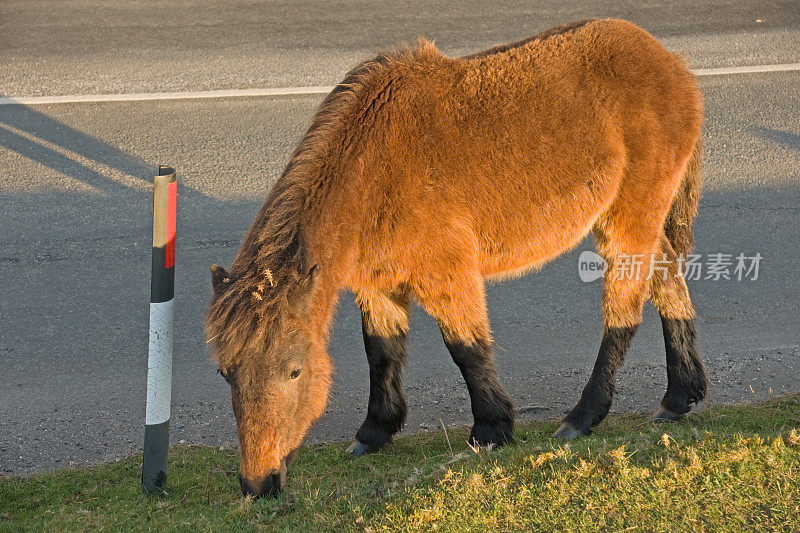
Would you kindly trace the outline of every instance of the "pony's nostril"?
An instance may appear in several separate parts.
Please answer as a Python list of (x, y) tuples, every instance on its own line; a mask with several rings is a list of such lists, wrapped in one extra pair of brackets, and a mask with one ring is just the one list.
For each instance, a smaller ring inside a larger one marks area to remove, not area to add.
[(270, 476), (270, 485), (269, 492), (271, 496), (276, 496), (283, 490), (285, 481), (285, 477), (280, 474), (281, 473), (277, 473)]

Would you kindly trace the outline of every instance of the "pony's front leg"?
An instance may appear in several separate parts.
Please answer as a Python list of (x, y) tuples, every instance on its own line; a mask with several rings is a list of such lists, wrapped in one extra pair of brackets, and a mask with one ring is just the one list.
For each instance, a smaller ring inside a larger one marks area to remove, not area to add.
[(470, 434), (470, 443), (481, 446), (500, 445), (514, 440), (513, 433), (514, 416), (513, 405), (508, 395), (499, 382), (494, 363), (489, 339), (485, 338), (469, 340), (453, 336), (451, 332), (443, 328), (442, 333), (449, 352), (461, 371), (469, 392), (474, 420), (474, 424)]
[(353, 457), (376, 451), (392, 440), (392, 435), (400, 430), (405, 421), (407, 410), (402, 383), (402, 371), (406, 361), (406, 351), (405, 346), (408, 323), (408, 300), (406, 295), (382, 295), (372, 298), (359, 297), (359, 302), (362, 309), (362, 328), (364, 343), (370, 370), (370, 391), (367, 416), (356, 434), (356, 441), (348, 450)]
[(478, 272), (465, 269), (459, 272), (453, 272), (450, 279), (438, 279), (428, 285), (421, 286), (418, 293), (425, 308), (438, 322), (447, 348), (462, 374), (469, 392), (474, 422), (469, 441), (480, 446), (499, 445), (513, 441), (514, 410), (511, 399), (500, 383), (495, 368), (482, 278)]

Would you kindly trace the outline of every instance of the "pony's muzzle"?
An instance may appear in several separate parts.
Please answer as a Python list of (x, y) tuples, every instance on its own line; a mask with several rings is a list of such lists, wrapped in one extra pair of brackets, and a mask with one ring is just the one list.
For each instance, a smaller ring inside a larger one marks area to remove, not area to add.
[(286, 461), (283, 460), (279, 471), (273, 471), (262, 477), (253, 479), (247, 478), (239, 474), (239, 480), (242, 492), (244, 496), (252, 496), (258, 498), (268, 496), (275, 497), (284, 489), (287, 471)]

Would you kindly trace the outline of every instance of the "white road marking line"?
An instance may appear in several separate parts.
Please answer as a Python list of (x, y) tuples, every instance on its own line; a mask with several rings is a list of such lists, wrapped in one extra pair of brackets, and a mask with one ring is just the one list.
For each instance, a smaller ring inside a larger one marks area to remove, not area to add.
[[(267, 88), (216, 90), (117, 94), (94, 94), (27, 97), (0, 97), (0, 105), (34, 105), (66, 103), (135, 101), (164, 100), (243, 97), (286, 96), (316, 94), (326, 94), (333, 90), (334, 86), (308, 86), (302, 87)], [(692, 70), (696, 76), (708, 76), (796, 71), (800, 71), (800, 63), (786, 63), (780, 64), (696, 69)]]
[(758, 73), (777, 72), (796, 71), (800, 70), (800, 63), (788, 63), (784, 64), (758, 65), (750, 66), (728, 67), (700, 69), (694, 69), (693, 71), (696, 76), (704, 76), (727, 75), (737, 74)]
[(326, 94), (332, 91), (335, 86), (310, 86), (304, 87), (267, 88), (193, 91), (142, 93), (108, 94), (65, 95), (57, 96), (27, 97), (0, 97), (0, 105), (9, 105), (14, 104), (33, 105), (63, 103), (105, 102), (134, 101), (187, 99), (241, 97), (254, 96), (258, 97), (265, 96), (274, 96), (320, 94)]

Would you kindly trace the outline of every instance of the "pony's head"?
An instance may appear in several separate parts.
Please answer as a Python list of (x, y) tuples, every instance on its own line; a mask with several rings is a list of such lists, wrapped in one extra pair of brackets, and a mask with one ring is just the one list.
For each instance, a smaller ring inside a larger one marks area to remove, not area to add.
[(277, 495), (284, 487), (288, 467), (309, 428), (323, 411), (330, 386), (331, 367), (321, 336), (309, 322), (309, 304), (317, 284), (317, 267), (302, 273), (281, 274), (268, 271), (236, 277), (214, 264), (211, 268), (214, 293), (207, 318), (206, 329), (220, 373), (229, 384), (240, 446), (239, 479), (243, 494), (256, 496)]

